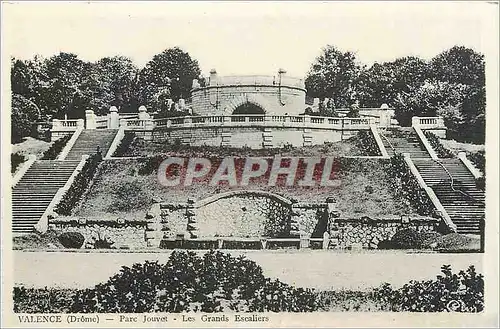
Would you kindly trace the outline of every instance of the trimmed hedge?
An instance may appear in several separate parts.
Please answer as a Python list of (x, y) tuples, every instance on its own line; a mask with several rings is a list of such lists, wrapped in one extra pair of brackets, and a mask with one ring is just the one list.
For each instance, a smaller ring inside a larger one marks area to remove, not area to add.
[(272, 280), (264, 276), (261, 267), (243, 256), (237, 257), (217, 251), (209, 251), (201, 257), (191, 251), (173, 251), (166, 264), (148, 261), (128, 267), (123, 267), (120, 273), (110, 278), (107, 282), (97, 285), (93, 288), (77, 291), (69, 312), (78, 313), (131, 313), (154, 312), (203, 312), (207, 313), (227, 311), (246, 312), (307, 312), (319, 310), (320, 307), (316, 293), (310, 289), (295, 288), (278, 280)]
[(80, 233), (76, 232), (65, 232), (58, 236), (58, 238), (59, 242), (66, 248), (76, 249), (80, 249), (83, 245), (85, 240), (84, 236)]
[(449, 265), (445, 265), (441, 268), (443, 275), (438, 275), (436, 280), (418, 281), (411, 281), (399, 289), (394, 289), (387, 283), (374, 290), (374, 298), (381, 304), (386, 306), (386, 310), (399, 312), (403, 311), (416, 312), (441, 312), (445, 311), (464, 312), (482, 312), (484, 309), (484, 282), (483, 275), (476, 273), (474, 266), (470, 266), (466, 271), (461, 270), (458, 274), (453, 273)]
[(48, 150), (44, 152), (41, 158), (43, 160), (52, 160), (56, 159), (66, 145), (69, 140), (70, 138), (71, 140), (72, 135), (66, 135), (62, 137), (53, 142), (53, 143)]
[(130, 146), (136, 137), (136, 134), (133, 132), (125, 132), (123, 138), (115, 151), (112, 156), (115, 157), (122, 157), (128, 150)]
[(425, 130), (424, 134), (431, 146), (439, 157), (442, 158), (453, 158), (454, 154), (448, 149), (444, 147), (440, 141), (439, 137), (432, 133)]
[(55, 212), (61, 215), (69, 216), (74, 208), (78, 203), (86, 190), (89, 186), (94, 176), (96, 171), (99, 164), (102, 160), (102, 156), (98, 154), (94, 154), (88, 158), (80, 173), (76, 176), (74, 181), (57, 206)]
[(15, 153), (11, 154), (11, 173), (15, 173), (17, 169), (22, 163), (26, 161), (26, 157), (23, 155), (19, 153)]
[(469, 160), (473, 163), (476, 168), (480, 170), (483, 174), (484, 176), (485, 172), (485, 151), (479, 151), (477, 152), (467, 152), (466, 155)]
[(381, 155), (380, 150), (373, 135), (372, 135), (371, 131), (359, 131), (357, 135), (357, 145), (360, 150), (363, 151), (363, 155), (374, 156), (379, 156)]
[(400, 154), (397, 154), (390, 158), (391, 165), (389, 168), (389, 176), (393, 178), (391, 181), (393, 189), (397, 195), (401, 197), (405, 203), (416, 209), (419, 215), (436, 217), (436, 212), (432, 202), (424, 189), (422, 189), (406, 164), (404, 160), (404, 156)]

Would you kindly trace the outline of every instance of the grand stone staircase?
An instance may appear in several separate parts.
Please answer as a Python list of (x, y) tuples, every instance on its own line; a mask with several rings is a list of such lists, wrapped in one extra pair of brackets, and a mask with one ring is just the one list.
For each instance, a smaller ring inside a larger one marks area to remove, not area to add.
[(59, 188), (63, 187), (78, 165), (79, 160), (65, 161), (59, 161), (41, 160), (34, 163), (12, 190), (12, 228), (13, 232), (27, 233), (33, 231), (35, 225), (41, 217), (56, 194)]
[(423, 146), (418, 137), (418, 136), (413, 128), (405, 128), (401, 127), (398, 129), (393, 129), (384, 131), (380, 131), (381, 139), (386, 149), (389, 156), (393, 156), (395, 154), (409, 153), (411, 158), (414, 159), (422, 158), (429, 159), (431, 158), (429, 154)]
[(440, 159), (436, 161), (430, 160), (413, 160), (413, 161), (424, 181), (434, 192), (457, 228), (458, 233), (469, 234), (480, 234), (480, 221), (485, 219), (485, 195), (484, 191), (478, 188), (474, 177), (460, 159)]
[(96, 152), (98, 145), (104, 158), (105, 155), (111, 145), (116, 134), (118, 130), (110, 129), (103, 129), (101, 130), (83, 130), (76, 141), (74, 145), (68, 154), (65, 159), (68, 160), (80, 160), (82, 155), (97, 153)]
[(103, 157), (105, 156), (116, 134), (116, 130), (107, 130), (86, 130), (82, 131), (74, 145), (64, 160), (38, 160), (31, 166), (17, 184), (12, 188), (12, 231), (15, 233), (26, 233), (33, 232), (34, 226), (40, 219), (59, 189), (64, 186), (78, 165), (81, 160), (82, 155), (88, 155), (95, 154), (99, 145)]

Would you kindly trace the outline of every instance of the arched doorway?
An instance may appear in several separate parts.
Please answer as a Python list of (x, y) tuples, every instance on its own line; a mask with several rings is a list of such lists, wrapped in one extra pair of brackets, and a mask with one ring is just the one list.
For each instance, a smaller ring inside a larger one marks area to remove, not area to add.
[(265, 110), (261, 107), (253, 103), (249, 102), (246, 102), (236, 107), (232, 114), (235, 115), (241, 115), (258, 114), (263, 115), (265, 114)]

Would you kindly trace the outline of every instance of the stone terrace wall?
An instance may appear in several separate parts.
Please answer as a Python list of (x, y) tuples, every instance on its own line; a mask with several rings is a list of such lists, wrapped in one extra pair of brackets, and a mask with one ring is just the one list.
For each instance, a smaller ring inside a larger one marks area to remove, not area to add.
[(109, 242), (113, 242), (112, 248), (121, 249), (142, 249), (147, 246), (145, 236), (146, 229), (147, 225), (146, 221), (129, 222), (127, 223), (119, 221), (85, 221), (73, 219), (57, 219), (51, 221), (50, 228), (58, 233), (67, 232), (76, 232), (80, 233), (85, 237), (84, 248), (90, 249), (94, 248), (94, 242), (99, 239), (103, 239)]
[(215, 146), (248, 147), (252, 148), (279, 147), (289, 144), (298, 147), (322, 144), (326, 141), (333, 142), (337, 142), (350, 137), (356, 133), (356, 131), (344, 131), (343, 135), (341, 131), (336, 130), (320, 129), (297, 128), (261, 127), (222, 127), (204, 128), (198, 127), (194, 129), (187, 128), (183, 129), (171, 129), (167, 128), (157, 129), (147, 135), (141, 135), (141, 131), (135, 134), (147, 140), (151, 139), (156, 142), (172, 141), (179, 140), (182, 144), (189, 145), (200, 146), (204, 145)]
[(395, 235), (398, 230), (409, 228), (414, 229), (419, 232), (437, 232), (439, 220), (432, 218), (427, 218), (423, 217), (403, 222), (400, 218), (372, 219), (368, 218), (362, 219), (338, 219), (330, 223), (330, 236), (333, 245), (342, 248), (347, 248), (357, 246), (367, 249), (377, 249), (379, 242), (389, 240)]

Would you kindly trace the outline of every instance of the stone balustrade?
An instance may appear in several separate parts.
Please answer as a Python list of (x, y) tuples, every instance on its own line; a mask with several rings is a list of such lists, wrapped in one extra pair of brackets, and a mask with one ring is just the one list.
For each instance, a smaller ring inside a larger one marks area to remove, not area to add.
[(152, 128), (179, 128), (202, 127), (278, 127), (303, 128), (318, 128), (342, 130), (357, 130), (370, 129), (370, 124), (373, 124), (373, 118), (340, 118), (326, 117), (306, 116), (250, 115), (232, 115), (230, 116), (194, 116), (176, 117), (157, 119), (122, 119), (120, 124), (129, 130)]
[(422, 129), (424, 129), (445, 128), (444, 119), (441, 117), (412, 117), (412, 126), (418, 126)]

